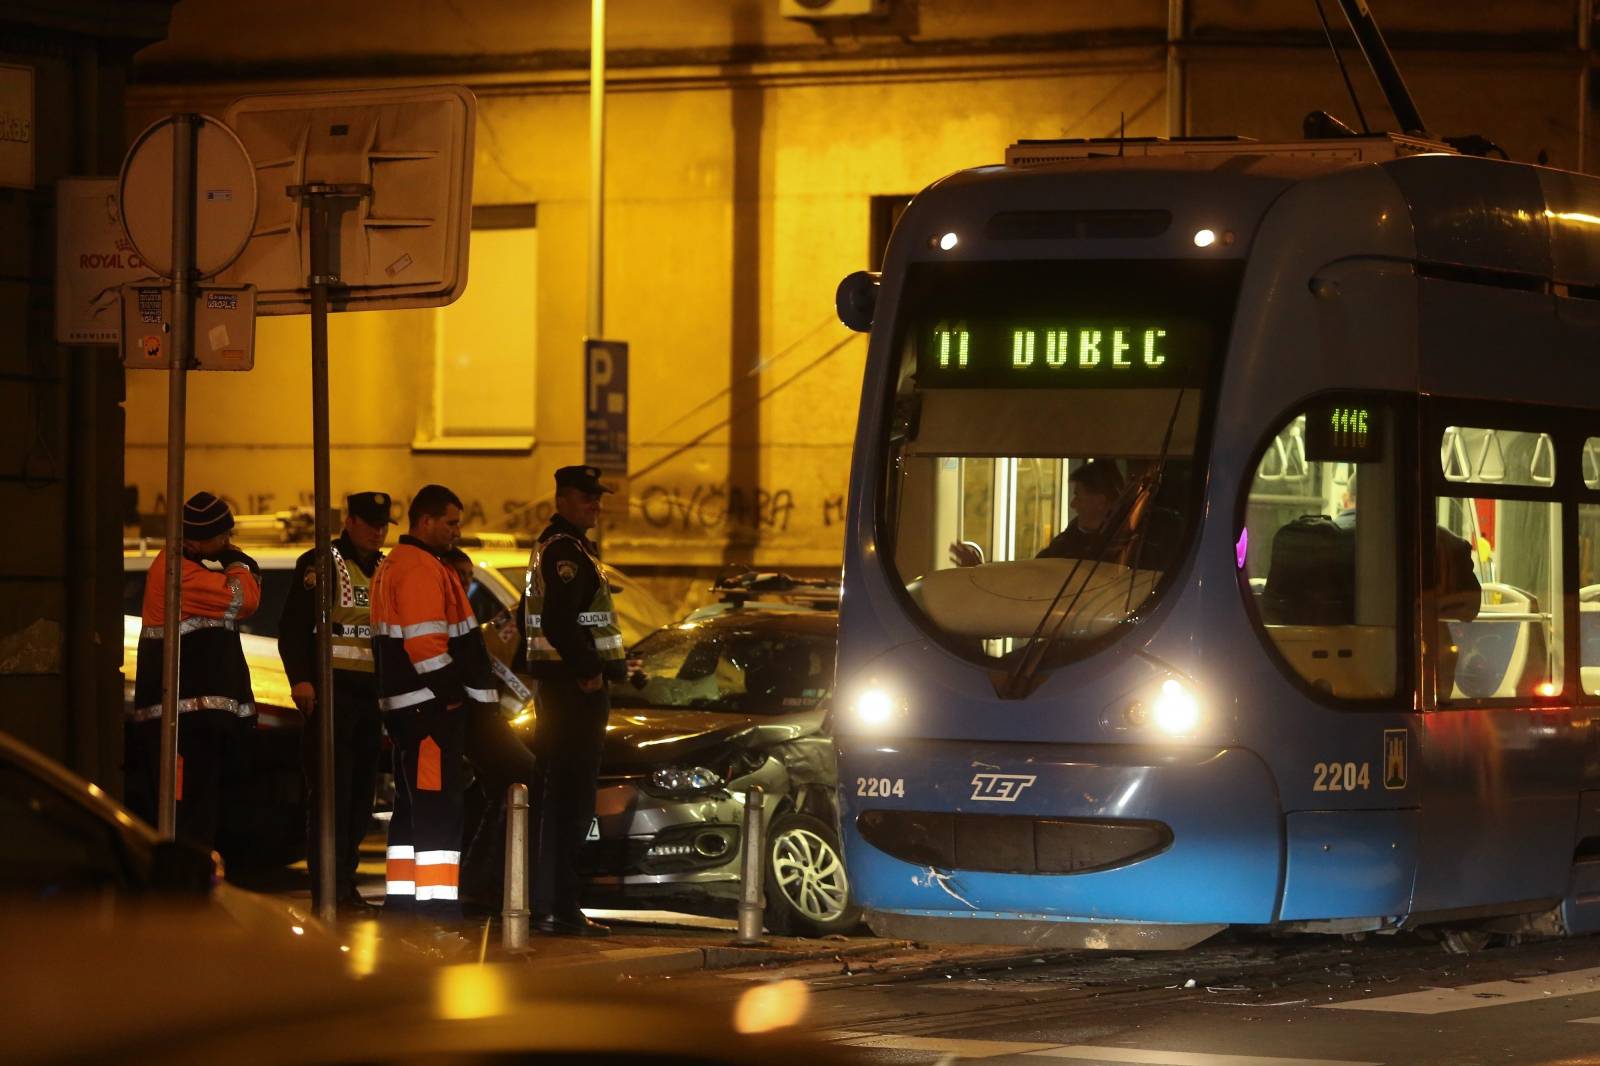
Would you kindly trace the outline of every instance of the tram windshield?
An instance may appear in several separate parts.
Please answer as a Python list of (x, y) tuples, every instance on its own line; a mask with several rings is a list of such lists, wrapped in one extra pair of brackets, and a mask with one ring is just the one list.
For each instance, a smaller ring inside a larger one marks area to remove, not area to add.
[(1232, 316), (1240, 272), (1238, 263), (1199, 261), (1029, 261), (920, 264), (908, 274), (899, 334), (900, 364), (888, 434), (883, 515), (894, 567), (932, 635), (971, 658), (1005, 660), (1038, 635), (1052, 644), (1046, 662), (1075, 657), (1111, 638), (1122, 622), (1148, 605), (1185, 551), (1195, 510), (1194, 465), (1211, 389)]

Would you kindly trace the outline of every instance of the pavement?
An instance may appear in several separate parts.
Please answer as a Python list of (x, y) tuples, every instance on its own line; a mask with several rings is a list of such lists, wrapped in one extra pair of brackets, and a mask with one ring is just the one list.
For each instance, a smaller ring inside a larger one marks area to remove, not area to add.
[(908, 977), (946, 969), (979, 970), (1040, 961), (1038, 951), (980, 945), (923, 945), (908, 941), (861, 936), (817, 938), (767, 938), (757, 945), (740, 945), (728, 933), (680, 929), (618, 920), (612, 912), (592, 912), (609, 921), (614, 935), (602, 940), (533, 936), (528, 949), (506, 951), (490, 946), (485, 957), (522, 961), (535, 966), (594, 977), (624, 979), (717, 972), (726, 976), (765, 980), (777, 976), (814, 982), (833, 978)]
[[(339, 932), (377, 947), (379, 953), (446, 964), (476, 961), (507, 961), (592, 979), (624, 980), (710, 974), (765, 980), (780, 975), (808, 981), (902, 979), (943, 970), (982, 970), (1045, 962), (1064, 953), (980, 945), (923, 945), (909, 941), (860, 935), (820, 938), (766, 937), (753, 946), (736, 943), (736, 924), (731, 920), (672, 912), (586, 909), (588, 916), (612, 928), (607, 938), (554, 937), (531, 932), (526, 949), (504, 949), (499, 918), (470, 920), (450, 929), (365, 918), (342, 922)], [(289, 901), (309, 910), (311, 884), (303, 861), (291, 867), (230, 877), (238, 886)], [(357, 887), (371, 902), (381, 903), (383, 895), (383, 838), (380, 830), (365, 840)]]

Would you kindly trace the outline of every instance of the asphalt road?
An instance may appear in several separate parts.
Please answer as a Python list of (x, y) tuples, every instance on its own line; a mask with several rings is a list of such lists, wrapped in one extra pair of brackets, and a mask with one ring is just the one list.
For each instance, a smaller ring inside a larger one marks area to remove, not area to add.
[(812, 1025), (833, 1039), (868, 1050), (870, 1060), (903, 1065), (954, 1061), (1166, 1064), (1170, 1066), (1357, 1066), (1600, 1063), (1600, 938), (1536, 942), (1459, 956), (1418, 935), (1349, 942), (1335, 938), (1230, 938), (1175, 955), (1081, 955), (1066, 960), (985, 970), (946, 971), (893, 980), (880, 976), (812, 975)]

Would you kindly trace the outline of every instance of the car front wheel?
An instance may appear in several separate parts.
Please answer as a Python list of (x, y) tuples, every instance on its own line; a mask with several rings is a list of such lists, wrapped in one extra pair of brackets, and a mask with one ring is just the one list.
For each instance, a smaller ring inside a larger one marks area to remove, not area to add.
[(859, 924), (859, 909), (851, 904), (840, 844), (834, 830), (824, 822), (807, 814), (788, 812), (777, 816), (768, 827), (766, 886), (766, 927), (775, 934), (813, 936), (848, 933)]

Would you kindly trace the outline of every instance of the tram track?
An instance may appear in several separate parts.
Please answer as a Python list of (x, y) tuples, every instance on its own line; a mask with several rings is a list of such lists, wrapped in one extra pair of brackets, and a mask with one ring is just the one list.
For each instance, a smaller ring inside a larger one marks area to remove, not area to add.
[[(819, 997), (818, 1021), (827, 1029), (913, 1037), (940, 1037), (1025, 1024), (1069, 1012), (1077, 1018), (1149, 1006), (1178, 1007), (1212, 1003), (1241, 1009), (1241, 1021), (1253, 1011), (1316, 1004), (1367, 991), (1431, 983), (1465, 983), (1503, 970), (1508, 976), (1560, 960), (1563, 942), (1551, 941), (1464, 957), (1448, 955), (1433, 943), (1411, 937), (1399, 944), (1329, 941), (1287, 945), (1280, 941), (1247, 941), (1169, 955), (1040, 957), (1038, 963), (1013, 960), (933, 971), (847, 975), (808, 981)], [(1005, 1002), (971, 1006), (949, 1002), (952, 998), (975, 995), (1004, 997)], [(878, 985), (884, 992), (869, 1006), (848, 990)], [(895, 995), (895, 986), (916, 986), (935, 997)], [(908, 1011), (895, 1002), (918, 1004)]]

